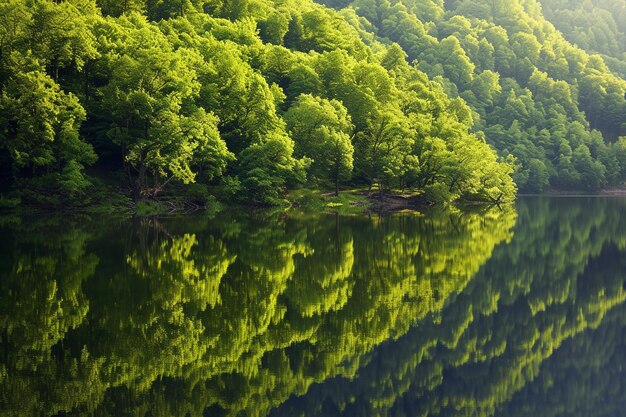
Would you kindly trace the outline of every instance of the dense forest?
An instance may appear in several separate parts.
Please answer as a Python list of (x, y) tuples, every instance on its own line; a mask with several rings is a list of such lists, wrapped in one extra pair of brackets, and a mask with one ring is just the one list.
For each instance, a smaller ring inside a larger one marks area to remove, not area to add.
[[(308, 0), (63, 0), (6, 0), (0, 7), (0, 205), (33, 204), (48, 206), (89, 204), (106, 198), (108, 189), (142, 200), (174, 192), (202, 202), (218, 198), (256, 204), (280, 204), (286, 190), (304, 186), (338, 191), (341, 186), (419, 191), (432, 201), (475, 200), (497, 202), (513, 199), (517, 189), (536, 192), (551, 188), (595, 190), (623, 183), (626, 173), (626, 81), (619, 76), (623, 58), (623, 27), (607, 18), (605, 36), (573, 30), (569, 41), (546, 20), (536, 0), (447, 0), (328, 0), (321, 4)], [(562, 1), (543, 1), (555, 20), (569, 19)], [(570, 1), (571, 13), (578, 11)]]
[(626, 3), (620, 0), (541, 0), (545, 16), (569, 41), (590, 52), (601, 54), (608, 66), (626, 79)]

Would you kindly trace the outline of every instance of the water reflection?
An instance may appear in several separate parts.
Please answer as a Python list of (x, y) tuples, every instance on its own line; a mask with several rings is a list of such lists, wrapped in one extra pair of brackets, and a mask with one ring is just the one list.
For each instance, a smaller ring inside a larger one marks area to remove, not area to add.
[(491, 415), (525, 396), (535, 397), (543, 363), (550, 363), (563, 342), (601, 325), (608, 310), (623, 306), (626, 239), (623, 201), (615, 200), (533, 200), (520, 203), (518, 211), (494, 209), (486, 212), (436, 211), (425, 216), (407, 215), (376, 217), (233, 215), (138, 221), (88, 220), (37, 222), (22, 219), (21, 224), (7, 224), (0, 231), (0, 327), (2, 344), (0, 370), (0, 416), (57, 415), (96, 416), (179, 416), (354, 415), (479, 415)]
[[(626, 268), (626, 201), (593, 199), (532, 199), (519, 203), (515, 237), (509, 245), (497, 247), (488, 263), (476, 275), (465, 290), (444, 307), (440, 321), (422, 321), (396, 342), (386, 344), (375, 350), (369, 362), (354, 380), (340, 379), (313, 387), (305, 398), (291, 400), (271, 415), (291, 415), (301, 409), (307, 409), (307, 415), (414, 416), (571, 415), (566, 411), (574, 407), (569, 398), (592, 386), (594, 380), (578, 374), (582, 380), (566, 381), (572, 391), (555, 386), (549, 370), (542, 371), (568, 355), (558, 348), (573, 337), (572, 343), (585, 346), (597, 343), (593, 331), (613, 309), (624, 311)], [(615, 352), (614, 359), (594, 362), (587, 367), (602, 376), (603, 369), (618, 366), (609, 373), (616, 379), (624, 378), (623, 362), (626, 351), (618, 349), (625, 337), (623, 313), (621, 319), (608, 323), (606, 345), (593, 355), (602, 355), (603, 350)], [(593, 407), (586, 406), (587, 416), (620, 415), (624, 409), (612, 405), (621, 403), (626, 392), (622, 384), (616, 384), (613, 396), (621, 400), (611, 403), (609, 413), (589, 412)], [(603, 396), (586, 395), (587, 402), (601, 402)], [(545, 394), (557, 391), (561, 396), (539, 395), (543, 388)], [(579, 358), (568, 358), (576, 366)], [(547, 404), (555, 411), (549, 415)]]

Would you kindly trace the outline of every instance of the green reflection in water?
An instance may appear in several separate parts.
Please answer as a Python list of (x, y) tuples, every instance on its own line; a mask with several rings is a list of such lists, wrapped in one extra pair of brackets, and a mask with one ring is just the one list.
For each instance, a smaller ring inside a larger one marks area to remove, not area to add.
[[(260, 214), (137, 221), (28, 221), (2, 226), (0, 246), (0, 415), (153, 416), (187, 415), (266, 416), (273, 408), (276, 415), (453, 415), (491, 414), (532, 387), (540, 368), (563, 341), (601, 324), (607, 311), (624, 301), (623, 265), (598, 260), (609, 246), (620, 255), (626, 250), (624, 204), (614, 200), (533, 200), (522, 202), (513, 240), (516, 211), (496, 209), (481, 213), (437, 211), (424, 216), (344, 217), (329, 215), (279, 218)], [(604, 272), (601, 279), (590, 273), (592, 264)]]
[(52, 415), (63, 412), (75, 415), (202, 415), (206, 406), (230, 415), (264, 415), (292, 395), (305, 394), (311, 384), (336, 376), (353, 377), (368, 352), (386, 340), (404, 335), (413, 324), (430, 314), (437, 314), (451, 295), (461, 292), (498, 243), (510, 239), (516, 212), (494, 210), (484, 213), (436, 212), (429, 216), (401, 215), (386, 217), (342, 217), (327, 215), (304, 218), (280, 218), (252, 215), (213, 219), (193, 218), (128, 222), (113, 221), (39, 222), (27, 221), (3, 228), (1, 271), (2, 386), (0, 390), (2, 415)]
[[(531, 199), (520, 202), (515, 236), (509, 245), (496, 247), (492, 257), (462, 293), (457, 296), (442, 310), (440, 322), (425, 320), (419, 323), (405, 336), (376, 350), (355, 380), (338, 379), (312, 388), (306, 398), (290, 401), (272, 415), (298, 415), (298, 411), (307, 409), (306, 415), (413, 416), (540, 416), (575, 415), (574, 410), (586, 410), (586, 416), (622, 415), (626, 391), (623, 383), (617, 383), (601, 396), (593, 381), (599, 375), (611, 375), (617, 382), (626, 375), (622, 366), (626, 352), (618, 347), (624, 344), (626, 320), (624, 301), (626, 297), (626, 201), (606, 199)], [(602, 325), (607, 314), (618, 317), (607, 321), (606, 337), (592, 331)], [(569, 367), (580, 372), (568, 375), (557, 374), (551, 369)], [(577, 347), (592, 357), (572, 357), (567, 354)], [(611, 396), (618, 401), (602, 401)], [(570, 396), (582, 398), (575, 402)], [(605, 343), (597, 343), (597, 336)]]

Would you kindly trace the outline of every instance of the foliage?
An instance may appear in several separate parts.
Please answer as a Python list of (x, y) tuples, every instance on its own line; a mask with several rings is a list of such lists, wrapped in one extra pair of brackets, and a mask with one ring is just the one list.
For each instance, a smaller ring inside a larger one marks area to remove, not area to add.
[[(287, 189), (303, 185), (339, 188), (344, 183), (441, 190), (431, 193), (439, 202), (462, 198), (511, 200), (515, 193), (509, 162), (495, 162), (494, 152), (475, 133), (471, 111), (462, 101), (449, 97), (444, 89), (407, 61), (407, 54), (398, 46), (377, 38), (352, 10), (339, 12), (311, 1), (178, 1), (10, 0), (1, 6), (0, 105), (4, 111), (0, 123), (0, 157), (9, 163), (2, 190), (30, 184), (28, 203), (43, 192), (62, 205), (84, 200), (94, 182), (82, 169), (95, 163), (98, 177), (123, 178), (121, 185), (138, 200), (199, 183), (241, 202), (280, 204)], [(473, 67), (457, 39), (450, 36), (440, 54), (454, 53), (461, 65), (455, 79), (468, 85), (474, 78), (466, 73)], [(463, 164), (466, 152), (476, 151), (475, 159), (487, 158), (480, 171)], [(431, 146), (429, 141), (439, 141), (440, 146)]]
[(338, 194), (330, 193), (320, 193), (319, 190), (303, 188), (290, 192), (287, 197), (295, 211), (306, 213), (335, 212), (346, 215), (351, 214), (362, 214), (369, 206), (371, 202), (363, 190), (345, 190)]
[[(118, 185), (138, 200), (199, 183), (241, 202), (280, 204), (287, 190), (301, 185), (334, 188), (347, 185), (423, 191), (434, 201), (472, 200), (495, 201), (512, 200), (518, 188), (537, 193), (549, 188), (596, 190), (623, 183), (625, 168), (617, 138), (626, 135), (626, 82), (623, 71), (624, 9), (619, 1), (541, 0), (548, 18), (565, 31), (563, 35), (544, 18), (539, 0), (490, 1), (378, 0), (331, 1), (220, 0), (123, 0), (7, 0), (0, 8), (0, 161), (7, 165), (0, 189), (10, 191), (24, 186), (31, 202), (41, 192), (66, 205), (86, 200), (93, 183), (83, 168), (94, 164), (99, 177), (123, 178)], [(36, 186), (45, 176), (50, 188)], [(575, 22), (570, 30), (561, 23)]]
[(545, 15), (563, 34), (566, 38), (583, 49), (590, 52), (602, 54), (606, 62), (616, 73), (621, 74), (623, 79), (626, 75), (626, 15), (626, 6), (619, 0), (590, 0), (586, 1), (580, 0), (540, 0)]
[(339, 181), (351, 178), (353, 166), (353, 156), (354, 150), (349, 135), (353, 128), (346, 108), (337, 100), (329, 101), (306, 94), (298, 96), (296, 101), (285, 115), (285, 119), (289, 132), (295, 140), (295, 148), (297, 156), (306, 157), (312, 160), (310, 175), (322, 179), (329, 179), (335, 184), (337, 193)]
[[(549, 18), (555, 19), (576, 39), (588, 37), (594, 45), (578, 42), (587, 52), (569, 43), (544, 17), (538, 1), (474, 1), (464, 0), (448, 2), (404, 0), (392, 3), (374, 0), (357, 0), (347, 4), (376, 28), (378, 36), (397, 42), (417, 65), (431, 77), (441, 83), (448, 96), (462, 98), (472, 109), (464, 119), (473, 118), (475, 130), (482, 130), (488, 143), (497, 149), (502, 157), (514, 156), (518, 167), (514, 176), (520, 189), (539, 193), (547, 187), (596, 190), (623, 182), (613, 143), (626, 129), (623, 122), (626, 111), (626, 80), (617, 73), (610, 72), (602, 57), (590, 54), (598, 51), (613, 54), (611, 62), (623, 60), (623, 31), (617, 18), (624, 13), (623, 2), (543, 0)], [(571, 156), (582, 145), (590, 149), (590, 161), (579, 149), (578, 164), (572, 165)], [(445, 193), (444, 187), (434, 187), (438, 193)], [(597, 19), (603, 22), (597, 26), (592, 25)]]

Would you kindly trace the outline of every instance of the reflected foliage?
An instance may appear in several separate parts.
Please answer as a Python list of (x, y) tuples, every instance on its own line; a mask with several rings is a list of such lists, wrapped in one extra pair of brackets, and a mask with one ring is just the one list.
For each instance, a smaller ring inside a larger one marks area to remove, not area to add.
[(511, 238), (516, 212), (496, 209), (481, 213), (440, 211), (424, 216), (412, 214), (383, 217), (341, 217), (337, 215), (279, 218), (264, 214), (226, 216), (218, 220), (195, 218), (109, 222), (85, 221), (75, 224), (10, 223), (3, 227), (1, 312), (0, 416), (58, 415), (181, 415), (201, 416), (207, 407), (219, 415), (265, 415), (294, 395), (304, 395), (312, 384), (337, 376), (353, 378), (372, 350), (386, 340), (403, 337), (416, 322), (441, 311), (448, 300), (460, 293), (490, 256), (495, 246)]
[[(615, 322), (615, 314), (623, 314), (626, 295), (623, 278), (626, 222), (623, 217), (624, 201), (596, 199), (536, 199), (522, 202), (519, 207), (519, 219), (511, 245), (496, 247), (492, 257), (460, 295), (453, 297), (437, 318), (420, 321), (405, 337), (376, 349), (355, 380), (339, 379), (313, 387), (304, 399), (292, 400), (272, 415), (297, 415), (298, 410), (307, 409), (306, 415), (414, 416), (499, 415), (613, 415), (606, 409), (617, 410), (608, 404), (603, 408), (602, 398), (615, 398), (618, 404), (623, 396), (622, 383), (617, 383), (605, 392), (594, 382), (603, 369), (614, 367), (608, 374), (615, 382), (624, 376), (619, 367), (623, 360), (623, 320)], [(598, 332), (606, 344), (597, 343), (594, 338)], [(571, 354), (577, 350), (587, 352), (589, 356)], [(570, 367), (575, 377), (560, 369)], [(610, 317), (611, 324), (602, 324), (606, 316)], [(590, 209), (598, 216), (588, 216)]]
[(617, 416), (623, 414), (624, 406), (624, 367), (626, 348), (626, 318), (624, 304), (609, 313), (601, 326), (567, 342), (542, 366), (539, 378), (515, 396), (512, 400), (497, 416), (517, 416), (538, 413), (544, 416)]
[(444, 416), (567, 415), (606, 416), (618, 414), (623, 401), (624, 322), (625, 316), (625, 199), (542, 198), (521, 200), (516, 211), (496, 209), (482, 212), (436, 210), (425, 215), (403, 214), (382, 217), (323, 215), (224, 214), (218, 220), (199, 217), (104, 222), (85, 219), (39, 222), (14, 217), (2, 225), (0, 328), (0, 416), (298, 416)]

